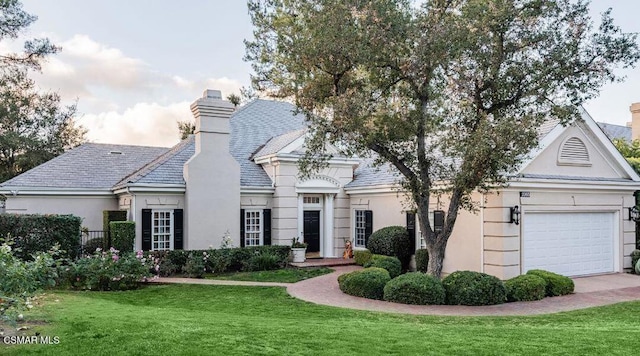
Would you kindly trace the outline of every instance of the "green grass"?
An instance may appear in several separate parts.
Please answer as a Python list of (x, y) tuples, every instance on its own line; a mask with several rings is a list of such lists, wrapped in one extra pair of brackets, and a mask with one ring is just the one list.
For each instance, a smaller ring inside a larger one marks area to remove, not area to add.
[(333, 272), (333, 270), (328, 268), (322, 268), (290, 268), (268, 271), (242, 272), (237, 272), (214, 275), (207, 275), (206, 278), (224, 280), (268, 282), (293, 283)]
[(640, 349), (640, 329), (636, 327), (640, 313), (640, 301), (559, 314), (527, 317), (454, 317), (412, 316), (358, 311), (314, 305), (289, 297), (284, 288), (192, 285), (156, 285), (135, 291), (119, 292), (56, 292), (47, 296), (44, 309), (37, 311), (45, 314), (50, 324), (32, 329), (44, 335), (60, 337), (59, 345), (42, 345), (0, 346), (0, 354), (7, 355), (221, 355), (439, 355), (445, 354), (464, 355), (633, 355)]

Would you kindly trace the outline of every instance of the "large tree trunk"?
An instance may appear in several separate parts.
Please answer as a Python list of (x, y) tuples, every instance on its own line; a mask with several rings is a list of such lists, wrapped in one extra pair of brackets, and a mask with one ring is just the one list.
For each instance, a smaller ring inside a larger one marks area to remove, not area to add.
[(446, 239), (442, 236), (436, 236), (434, 243), (426, 242), (426, 248), (428, 252), (428, 264), (426, 273), (439, 279), (441, 275), (444, 263), (446, 247), (448, 239)]

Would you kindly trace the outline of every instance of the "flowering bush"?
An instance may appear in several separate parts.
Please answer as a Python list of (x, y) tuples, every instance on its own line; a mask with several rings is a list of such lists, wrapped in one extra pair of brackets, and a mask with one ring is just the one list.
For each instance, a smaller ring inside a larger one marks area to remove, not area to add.
[(202, 278), (206, 270), (206, 265), (209, 259), (209, 255), (207, 251), (203, 251), (201, 254), (196, 252), (189, 254), (186, 264), (183, 268), (183, 272), (189, 277), (194, 278)]
[(56, 246), (48, 253), (40, 252), (32, 256), (34, 261), (24, 261), (14, 255), (16, 251), (12, 249), (11, 245), (7, 243), (3, 243), (0, 247), (0, 320), (14, 323), (24, 310), (29, 310), (32, 306), (32, 302), (35, 295), (41, 289), (55, 285), (55, 280), (57, 276), (56, 271), (54, 256), (60, 253)]
[(78, 289), (107, 291), (108, 290), (126, 290), (138, 288), (140, 282), (145, 280), (151, 276), (151, 271), (157, 271), (159, 267), (154, 259), (144, 256), (143, 252), (121, 254), (118, 250), (111, 248), (105, 251), (97, 248), (94, 254), (77, 260), (64, 267), (64, 272), (67, 281), (72, 288)]

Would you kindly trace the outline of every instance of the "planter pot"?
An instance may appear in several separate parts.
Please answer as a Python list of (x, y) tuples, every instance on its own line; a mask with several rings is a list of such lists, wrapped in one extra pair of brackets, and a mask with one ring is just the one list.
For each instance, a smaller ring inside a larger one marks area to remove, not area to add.
[(306, 248), (292, 248), (293, 261), (292, 262), (296, 263), (300, 263), (305, 262), (306, 258)]

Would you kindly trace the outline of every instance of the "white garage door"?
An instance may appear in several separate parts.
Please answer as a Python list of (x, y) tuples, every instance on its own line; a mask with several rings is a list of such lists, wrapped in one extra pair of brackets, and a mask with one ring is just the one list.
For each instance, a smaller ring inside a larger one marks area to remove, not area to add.
[(523, 213), (523, 266), (524, 272), (533, 269), (544, 269), (567, 276), (575, 276), (610, 272), (614, 272), (614, 213), (562, 213), (556, 212), (554, 213)]

